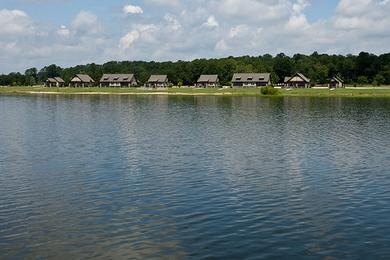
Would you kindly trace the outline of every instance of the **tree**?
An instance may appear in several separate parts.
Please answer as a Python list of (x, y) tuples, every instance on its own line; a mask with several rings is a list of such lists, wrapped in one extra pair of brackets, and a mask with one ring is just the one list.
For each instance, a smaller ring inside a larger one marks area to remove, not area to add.
[(48, 78), (51, 78), (60, 76), (62, 72), (62, 68), (54, 64), (48, 66), (46, 66), (39, 71), (38, 76), (39, 80), (44, 81)]
[(359, 76), (357, 80), (357, 83), (363, 85), (368, 83), (368, 80), (366, 76)]
[(29, 68), (31, 69), (27, 69), (24, 74), (26, 78), (26, 82), (28, 85), (33, 86), (37, 84), (37, 81), (38, 77), (37, 79), (38, 70), (35, 68)]
[(379, 86), (384, 84), (386, 79), (385, 78), (382, 74), (378, 74), (374, 77), (373, 84)]
[(37, 76), (38, 71), (37, 68), (30, 68), (26, 70), (24, 74), (25, 76), (32, 77), (36, 78)]
[(287, 76), (291, 76), (293, 72), (293, 65), (289, 57), (282, 53), (276, 56), (274, 61), (273, 70), (278, 77), (278, 78), (282, 80), (283, 79)]
[(201, 74), (218, 74), (222, 85), (228, 84), (234, 73), (243, 72), (267, 72), (271, 73), (273, 83), (283, 82), (284, 78), (297, 72), (301, 72), (310, 78), (313, 83), (325, 83), (327, 79), (336, 75), (340, 76), (346, 84), (367, 84), (373, 82), (377, 84), (390, 84), (390, 52), (379, 56), (362, 51), (358, 56), (354, 55), (332, 55), (315, 53), (310, 55), (296, 54), (291, 57), (281, 53), (274, 57), (268, 54), (257, 56), (230, 57), (218, 59), (198, 59), (191, 61), (163, 62), (128, 61), (111, 61), (102, 65), (94, 64), (80, 65), (64, 69), (54, 64), (45, 67), (40, 70), (33, 68), (28, 69), (23, 73), (10, 73), (6, 75), (0, 75), (0, 85), (32, 85), (43, 82), (49, 77), (60, 76), (68, 83), (75, 74), (86, 73), (96, 80), (100, 80), (103, 73), (134, 73), (141, 86), (153, 74), (167, 74), (172, 82), (176, 84), (181, 81), (184, 85), (191, 85), (195, 83)]

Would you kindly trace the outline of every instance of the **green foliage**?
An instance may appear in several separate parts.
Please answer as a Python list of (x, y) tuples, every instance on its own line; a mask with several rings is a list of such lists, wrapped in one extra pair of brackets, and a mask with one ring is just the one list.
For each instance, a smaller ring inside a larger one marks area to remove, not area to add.
[[(151, 89), (127, 88), (101, 88), (97, 87), (89, 88), (60, 88), (30, 87), (17, 86), (13, 87), (0, 87), (0, 94), (27, 95), (41, 94), (41, 92), (59, 94), (84, 94), (99, 95), (103, 92), (107, 94), (126, 94), (130, 95), (135, 94), (141, 94), (145, 95), (150, 94), (162, 93), (173, 95), (214, 95), (218, 96), (225, 95), (230, 97), (233, 96), (264, 96), (259, 90), (258, 88), (230, 88), (224, 89), (208, 88), (204, 89), (184, 88), (168, 88), (163, 90), (159, 89)], [(390, 88), (383, 87), (385, 88), (378, 88), (336, 89), (333, 91), (324, 88), (318, 89), (295, 89), (289, 90), (281, 89), (277, 89), (280, 95), (278, 96), (327, 97), (351, 97), (355, 98), (360, 97), (390, 97)]]
[(275, 87), (262, 87), (260, 91), (262, 95), (279, 95), (280, 93), (280, 91), (279, 90), (274, 88)]
[(378, 74), (374, 77), (373, 84), (379, 86), (384, 84), (386, 80), (384, 76), (382, 74)]
[(183, 81), (181, 80), (179, 80), (178, 85), (177, 83), (178, 87), (182, 87), (183, 85)]
[(217, 59), (198, 59), (191, 61), (163, 62), (123, 61), (113, 61), (100, 65), (94, 63), (67, 68), (62, 68), (54, 64), (45, 67), (40, 70), (33, 68), (27, 69), (24, 74), (18, 73), (10, 73), (6, 75), (0, 75), (0, 86), (8, 86), (14, 84), (20, 86), (25, 86), (33, 84), (41, 84), (49, 77), (61, 76), (68, 83), (75, 74), (82, 73), (89, 74), (95, 81), (99, 81), (103, 73), (134, 73), (142, 86), (152, 74), (167, 74), (174, 85), (178, 85), (180, 81), (184, 85), (193, 85), (201, 74), (219, 74), (221, 85), (229, 85), (234, 72), (271, 72), (273, 84), (282, 83), (285, 77), (297, 72), (301, 72), (310, 78), (313, 84), (325, 84), (329, 78), (337, 75), (341, 77), (346, 84), (367, 84), (373, 82), (377, 84), (390, 84), (390, 53), (378, 55), (363, 52), (356, 56), (352, 55), (347, 56), (322, 54), (316, 52), (310, 55), (296, 54), (290, 57), (282, 53), (274, 57), (270, 54), (254, 57), (250, 56), (232, 57)]
[(358, 76), (357, 81), (357, 83), (363, 85), (363, 84), (367, 84), (368, 82), (368, 78), (365, 76)]

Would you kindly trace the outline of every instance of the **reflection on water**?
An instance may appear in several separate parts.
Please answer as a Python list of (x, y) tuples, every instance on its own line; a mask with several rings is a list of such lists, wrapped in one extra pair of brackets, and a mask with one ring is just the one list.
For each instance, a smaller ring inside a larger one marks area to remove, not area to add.
[(294, 98), (138, 96), (48, 96), (27, 97), (0, 96), (0, 258), (224, 258), (269, 258), (305, 256), (347, 258), (390, 257), (390, 222), (388, 218), (390, 211), (390, 149), (390, 99)]

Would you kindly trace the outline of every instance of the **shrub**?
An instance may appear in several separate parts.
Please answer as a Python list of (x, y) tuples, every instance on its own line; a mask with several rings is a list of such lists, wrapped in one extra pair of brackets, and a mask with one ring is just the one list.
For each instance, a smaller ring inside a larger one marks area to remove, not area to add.
[(260, 91), (262, 95), (278, 95), (280, 94), (279, 90), (274, 88), (275, 87), (262, 87)]

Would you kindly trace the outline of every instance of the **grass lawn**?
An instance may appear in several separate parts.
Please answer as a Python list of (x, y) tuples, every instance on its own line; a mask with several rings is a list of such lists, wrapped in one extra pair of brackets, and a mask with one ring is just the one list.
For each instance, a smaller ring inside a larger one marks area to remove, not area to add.
[[(181, 95), (215, 95), (238, 96), (263, 96), (258, 88), (240, 89), (205, 89), (183, 88), (155, 89), (125, 88), (47, 88), (39, 86), (40, 87), (0, 87), (0, 94), (17, 95), (46, 94), (137, 94), (141, 95), (154, 94)], [(289, 90), (283, 89), (279, 89), (279, 96), (292, 96), (323, 97), (390, 97), (390, 87), (382, 87), (378, 88), (370, 87), (365, 87), (361, 88), (354, 88), (338, 89), (334, 90), (313, 88), (314, 89), (295, 89)]]

